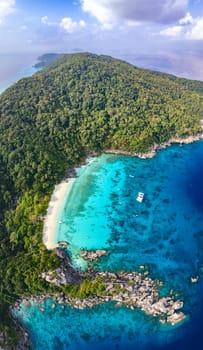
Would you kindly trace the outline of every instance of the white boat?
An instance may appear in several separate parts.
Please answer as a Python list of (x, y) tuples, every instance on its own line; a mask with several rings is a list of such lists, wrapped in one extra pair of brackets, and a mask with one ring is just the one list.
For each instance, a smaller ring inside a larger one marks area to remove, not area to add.
[(143, 203), (144, 197), (144, 193), (142, 192), (138, 192), (138, 194), (136, 200), (141, 203), (142, 201)]

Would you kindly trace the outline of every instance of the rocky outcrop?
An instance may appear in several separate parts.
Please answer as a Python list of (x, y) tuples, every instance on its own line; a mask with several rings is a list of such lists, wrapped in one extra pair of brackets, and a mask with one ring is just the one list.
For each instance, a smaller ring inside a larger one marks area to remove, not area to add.
[(178, 312), (175, 312), (173, 313), (167, 317), (167, 322), (171, 324), (172, 326), (177, 324), (183, 321), (186, 317), (184, 313), (182, 312), (176, 313)]
[[(202, 132), (195, 135), (191, 135), (185, 138), (174, 137), (168, 140), (168, 141), (161, 144), (157, 144), (152, 147), (152, 149), (147, 152), (133, 152), (120, 150), (114, 149), (105, 150), (105, 153), (126, 155), (127, 156), (138, 157), (142, 159), (153, 158), (159, 150), (164, 149), (167, 147), (171, 146), (173, 144), (177, 143), (181, 145), (183, 144), (187, 144), (192, 143), (199, 140), (203, 139), (203, 132)], [(203, 129), (203, 123), (201, 120), (201, 126)]]
[(97, 260), (102, 256), (107, 255), (107, 251), (105, 250), (83, 250), (81, 254), (79, 255), (85, 260), (90, 261)]
[(199, 280), (199, 276), (194, 276), (196, 277), (191, 277), (190, 279), (191, 283), (197, 283)]
[[(13, 320), (17, 334), (19, 335), (19, 340), (17, 344), (13, 345), (10, 344), (7, 339), (3, 333), (0, 333), (0, 350), (29, 350), (31, 346), (31, 344), (27, 330), (23, 327), (22, 326), (17, 319), (13, 318), (12, 309), (12, 307), (10, 307), (10, 314)], [(14, 306), (15, 307), (20, 308), (20, 306), (19, 302), (16, 302)]]
[[(123, 272), (115, 273), (106, 271), (104, 272), (96, 272), (89, 269), (85, 276), (90, 281), (100, 281), (103, 291), (91, 298), (80, 299), (67, 297), (62, 293), (54, 299), (57, 303), (66, 304), (78, 309), (83, 309), (87, 307), (92, 307), (99, 304), (111, 301), (115, 302), (117, 306), (125, 306), (130, 308), (133, 310), (138, 307), (147, 314), (159, 318), (160, 322), (174, 325), (185, 319), (186, 315), (182, 312), (176, 311), (183, 308), (183, 300), (175, 300), (175, 296), (160, 297), (158, 290), (162, 285), (162, 281), (154, 280), (142, 273), (136, 272), (126, 273), (128, 272)], [(61, 284), (64, 284), (66, 280), (65, 274), (61, 274)], [(50, 282), (54, 283), (53, 280)]]
[[(95, 284), (101, 288), (95, 289), (98, 291), (92, 297), (83, 299), (70, 297), (62, 293), (54, 295), (34, 297), (30, 299), (39, 304), (39, 311), (44, 312), (46, 307), (45, 301), (47, 297), (52, 298), (53, 302), (52, 307), (55, 308), (57, 304), (60, 304), (62, 309), (67, 305), (78, 309), (82, 309), (104, 303), (109, 302), (115, 302), (115, 306), (125, 306), (132, 309), (139, 308), (148, 315), (156, 317), (163, 323), (174, 325), (184, 320), (186, 316), (183, 312), (178, 310), (183, 309), (183, 300), (177, 300), (173, 295), (162, 297), (159, 294), (159, 288), (164, 284), (160, 281), (151, 279), (148, 275), (148, 271), (140, 272), (127, 272), (123, 271), (116, 273), (107, 271), (99, 272), (89, 269), (85, 272), (73, 268), (71, 264), (71, 260), (65, 249), (61, 248), (56, 248), (56, 252), (62, 261), (60, 267), (55, 270), (42, 273), (40, 277), (51, 283), (53, 283), (58, 286), (63, 285), (68, 283), (79, 284), (83, 282), (84, 276), (86, 281), (94, 286)], [(91, 261), (99, 258), (99, 257), (107, 254), (106, 250), (85, 251), (80, 254), (85, 258)], [(19, 308), (22, 303), (26, 303), (31, 300), (27, 298), (20, 301), (13, 306)], [(144, 264), (140, 269), (145, 270)]]
[(67, 253), (63, 248), (57, 247), (56, 249), (55, 247), (55, 252), (57, 256), (61, 259), (67, 259)]
[(79, 272), (70, 266), (68, 267), (61, 264), (62, 265), (58, 268), (54, 270), (41, 273), (39, 276), (41, 278), (45, 279), (47, 282), (52, 283), (59, 287), (61, 285), (68, 284), (66, 283), (76, 284), (80, 284), (82, 280), (81, 275)]
[[(66, 241), (60, 241), (56, 244), (58, 244), (58, 247), (66, 248), (68, 246), (68, 242)], [(57, 223), (61, 224), (64, 222), (60, 221)]]
[(82, 280), (82, 271), (80, 271), (72, 267), (71, 263), (71, 259), (68, 253), (65, 249), (61, 247), (57, 247), (55, 250), (56, 254), (62, 261), (59, 268), (41, 273), (38, 277), (45, 279), (47, 282), (52, 283), (58, 286), (69, 283), (78, 284), (80, 284)]

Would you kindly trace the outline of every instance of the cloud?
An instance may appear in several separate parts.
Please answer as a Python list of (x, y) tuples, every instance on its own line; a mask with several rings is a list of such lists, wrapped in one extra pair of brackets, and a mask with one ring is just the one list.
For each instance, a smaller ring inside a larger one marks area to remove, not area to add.
[(71, 18), (69, 17), (68, 17), (61, 19), (60, 26), (60, 27), (68, 33), (72, 33), (77, 31), (85, 27), (86, 25), (85, 21), (81, 20), (79, 22), (75, 21)]
[(15, 0), (0, 0), (0, 24), (4, 18), (15, 11), (15, 7), (14, 9), (15, 4)]
[(194, 23), (193, 22), (193, 18), (189, 12), (188, 12), (185, 17), (179, 20), (179, 24), (182, 25), (186, 25)]
[(41, 18), (41, 23), (43, 24), (47, 24), (48, 26), (50, 22), (49, 21), (48, 16), (44, 16), (42, 17)]
[(42, 17), (41, 18), (41, 23), (45, 25), (52, 26), (56, 26), (59, 24), (56, 22), (50, 21), (48, 17), (49, 16), (44, 16)]
[(184, 18), (179, 21), (179, 25), (175, 26), (169, 27), (161, 31), (160, 34), (164, 36), (168, 36), (175, 39), (190, 40), (203, 40), (203, 17), (192, 18), (192, 16), (188, 13), (185, 18)]
[(93, 16), (97, 18), (97, 20), (103, 24), (105, 23), (109, 24), (116, 23), (120, 21), (123, 21), (127, 23), (138, 22), (162, 23), (167, 24), (177, 21), (185, 16), (187, 11), (188, 0), (158, 0), (154, 1), (144, 0), (97, 0), (81, 0), (82, 7), (83, 11), (90, 13)]
[(66, 17), (61, 19), (60, 22), (53, 22), (49, 20), (48, 16), (45, 16), (41, 17), (41, 23), (44, 25), (57, 29), (61, 29), (67, 33), (72, 33), (77, 32), (83, 28), (87, 26), (86, 25), (85, 21), (81, 20), (77, 22), (78, 21), (74, 21), (71, 17)]
[(187, 34), (187, 39), (194, 40), (203, 40), (203, 17), (198, 17), (200, 18), (197, 18), (190, 30)]
[(178, 37), (182, 35), (183, 33), (183, 28), (180, 26), (173, 26), (168, 28), (167, 28), (161, 31), (160, 34), (164, 36), (174, 37)]

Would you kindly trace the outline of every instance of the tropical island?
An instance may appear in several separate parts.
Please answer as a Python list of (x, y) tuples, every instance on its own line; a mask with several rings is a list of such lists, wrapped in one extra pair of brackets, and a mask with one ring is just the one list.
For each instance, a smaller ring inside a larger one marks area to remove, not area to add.
[(38, 57), (38, 62), (35, 64), (34, 65), (35, 68), (39, 68), (41, 69), (43, 68), (49, 64), (53, 61), (57, 59), (60, 55), (61, 54), (53, 53), (48, 53), (44, 54)]
[[(55, 185), (68, 177), (73, 168), (81, 163), (90, 152), (126, 152), (143, 155), (165, 145), (171, 140), (198, 139), (202, 137), (203, 101), (203, 83), (175, 77), (171, 75), (140, 69), (124, 62), (103, 55), (99, 56), (87, 53), (64, 55), (30, 78), (22, 79), (0, 95), (0, 180), (0, 265), (0, 313), (1, 317), (0, 332), (0, 343), (6, 348), (17, 349), (19, 337), (9, 311), (11, 306), (19, 299), (35, 296), (64, 294), (62, 298), (78, 298), (78, 300), (92, 297), (91, 293), (102, 301), (106, 298), (109, 290), (113, 301), (119, 302), (119, 296), (125, 304), (127, 297), (122, 298), (128, 287), (133, 292), (134, 281), (130, 283), (130, 276), (125, 273), (110, 277), (107, 287), (104, 282), (105, 277), (94, 272), (90, 275), (80, 276), (79, 283), (69, 282), (57, 285), (38, 276), (61, 268), (61, 258), (52, 250), (48, 250), (42, 241), (42, 236), (45, 214)], [(161, 308), (173, 305), (173, 311), (182, 307), (181, 301), (172, 298), (159, 305)], [(154, 281), (133, 271), (132, 276), (154, 286)], [(122, 280), (123, 288), (114, 291), (113, 287), (106, 290), (110, 283), (117, 283), (117, 278)], [(170, 311), (161, 316), (162, 322), (172, 315)], [(160, 302), (154, 288), (155, 298), (153, 304)], [(128, 298), (128, 307), (135, 307)]]

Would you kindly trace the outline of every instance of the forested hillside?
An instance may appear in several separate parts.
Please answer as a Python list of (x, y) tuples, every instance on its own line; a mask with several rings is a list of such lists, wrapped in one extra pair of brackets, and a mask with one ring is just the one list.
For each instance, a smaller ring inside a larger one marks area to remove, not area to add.
[(173, 136), (184, 137), (201, 131), (200, 122), (203, 117), (203, 83), (181, 79), (169, 75), (136, 68), (124, 62), (108, 57), (85, 53), (61, 56), (42, 71), (37, 73), (33, 77), (20, 80), (0, 96), (0, 291), (0, 332), (9, 333), (12, 339), (10, 320), (5, 312), (18, 296), (43, 293), (53, 290), (51, 286), (38, 278), (40, 272), (58, 264), (55, 254), (47, 251), (42, 243), (43, 216), (45, 215), (50, 196), (55, 184), (65, 176), (69, 167), (79, 163), (86, 153), (91, 150), (104, 150), (108, 148), (141, 152), (149, 150), (154, 144), (166, 141)]

